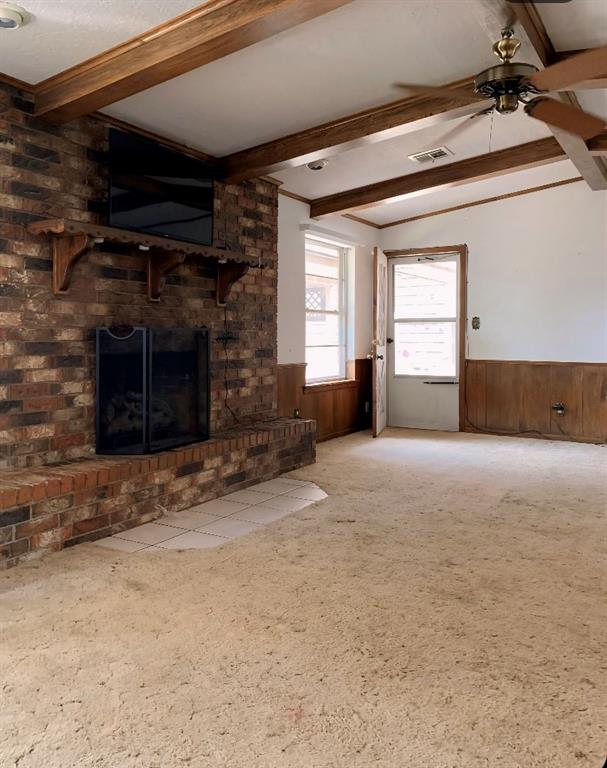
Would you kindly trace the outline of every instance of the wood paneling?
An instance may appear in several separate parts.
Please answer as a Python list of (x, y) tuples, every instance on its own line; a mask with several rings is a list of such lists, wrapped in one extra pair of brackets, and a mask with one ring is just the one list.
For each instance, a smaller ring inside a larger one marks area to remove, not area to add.
[(566, 155), (555, 138), (547, 138), (501, 150), (434, 167), (429, 170), (417, 172), (375, 183), (312, 200), (310, 214), (312, 218), (364, 208), (406, 196), (443, 188), (449, 188), (507, 173), (538, 166), (561, 160)]
[[(607, 442), (607, 363), (467, 360), (465, 416), (465, 431), (477, 431), (502, 434), (522, 434), (590, 442)], [(565, 414), (559, 417), (550, 407), (557, 402), (565, 404)]]
[(370, 412), (365, 412), (365, 404), (371, 402), (371, 365), (369, 359), (354, 360), (354, 378), (342, 382), (305, 386), (305, 364), (287, 364), (278, 366), (278, 415), (292, 417), (297, 408), (302, 418), (309, 418), (317, 420), (317, 440), (321, 441), (333, 438), (370, 427)]
[(188, 72), (346, 4), (352, 0), (210, 0), (204, 4), (163, 24), (48, 79), (36, 86), (36, 113), (58, 122), (64, 122), (86, 114)]
[(464, 407), (464, 423), (461, 428), (466, 432), (471, 425), (478, 425), (478, 427), (486, 427), (486, 366), (484, 362), (475, 360), (473, 365), (470, 364), (471, 361), (466, 361), (466, 385), (464, 389), (465, 396)]
[(607, 374), (604, 366), (586, 365), (582, 367), (583, 377), (582, 402), (582, 433), (588, 440), (605, 441), (607, 433)]

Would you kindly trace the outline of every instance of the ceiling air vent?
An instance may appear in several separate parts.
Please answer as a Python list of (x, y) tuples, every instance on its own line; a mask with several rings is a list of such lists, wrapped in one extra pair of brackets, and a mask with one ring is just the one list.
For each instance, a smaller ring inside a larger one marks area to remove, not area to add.
[(453, 154), (447, 147), (439, 147), (427, 151), (414, 154), (408, 156), (410, 160), (420, 163), (432, 163), (439, 159), (449, 156)]

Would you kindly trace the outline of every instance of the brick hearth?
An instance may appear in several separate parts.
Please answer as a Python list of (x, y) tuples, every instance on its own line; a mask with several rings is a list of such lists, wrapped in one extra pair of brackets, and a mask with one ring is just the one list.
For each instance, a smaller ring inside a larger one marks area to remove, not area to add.
[(27, 471), (7, 472), (0, 477), (0, 567), (7, 567), (35, 555), (111, 535), (162, 516), (243, 488), (313, 462), (315, 451), (315, 421), (278, 419), (268, 423), (228, 431), (206, 442), (145, 457), (94, 458)]

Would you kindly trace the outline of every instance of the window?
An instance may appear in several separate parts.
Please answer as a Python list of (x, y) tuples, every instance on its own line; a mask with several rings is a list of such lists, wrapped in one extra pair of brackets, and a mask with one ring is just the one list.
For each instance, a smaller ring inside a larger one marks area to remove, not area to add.
[(306, 323), (306, 379), (308, 383), (344, 379), (346, 375), (347, 296), (346, 287), (346, 275), (347, 249), (326, 241), (306, 236), (305, 291)]
[(455, 378), (457, 374), (457, 314), (458, 310), (457, 291), (458, 280), (456, 260), (452, 257), (440, 257), (435, 260), (412, 261), (394, 264), (394, 372), (396, 376), (414, 376)]

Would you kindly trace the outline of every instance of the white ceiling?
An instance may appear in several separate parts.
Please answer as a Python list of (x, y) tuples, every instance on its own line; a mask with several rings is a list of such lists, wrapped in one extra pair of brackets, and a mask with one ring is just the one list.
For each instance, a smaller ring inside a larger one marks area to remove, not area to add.
[(170, 136), (215, 155), (223, 155), (361, 110), (403, 97), (391, 84), (399, 80), (425, 84), (438, 84), (463, 78), (493, 63), (490, 40), (472, 12), (469, 0), (357, 0), (350, 4), (182, 76), (117, 103), (104, 110), (114, 116)]
[(607, 122), (607, 90), (604, 89), (600, 90), (595, 90), (581, 91), (577, 94), (580, 105), (584, 110), (603, 118)]
[(357, 211), (356, 214), (369, 221), (379, 224), (385, 224), (443, 209), (550, 183), (564, 179), (574, 178), (580, 176), (570, 161), (565, 160), (557, 163), (517, 172), (469, 184), (458, 186), (408, 198), (397, 202)]
[(607, 0), (571, 0), (571, 2), (559, 3), (538, 3), (538, 8), (547, 31), (554, 47), (557, 51), (574, 50), (603, 45), (607, 42)]
[[(108, 107), (103, 111), (140, 127), (219, 156), (402, 97), (391, 85), (396, 79), (433, 85), (465, 77), (495, 62), (490, 43), (474, 12), (473, 0), (355, 0), (351, 4)], [(31, 22), (16, 32), (1, 32), (0, 71), (29, 82), (38, 82), (199, 5), (203, 0), (20, 0), (31, 14)], [(323, 172), (313, 173), (304, 166), (275, 174), (289, 191), (312, 198), (424, 169), (408, 160), (407, 155), (445, 143), (455, 154), (446, 163), (488, 152), (491, 117), (474, 120), (466, 134), (444, 141), (443, 135), (460, 120), (333, 156)], [(578, 175), (568, 161), (364, 210), (360, 215), (380, 223)], [(607, 0), (574, 0), (564, 3), (536, 3), (557, 51), (607, 44)], [(510, 116), (495, 115), (490, 148), (495, 150), (550, 135), (547, 128), (520, 111)], [(583, 107), (607, 118), (607, 91), (579, 94)], [(524, 62), (529, 53), (523, 48), (517, 58)]]
[[(305, 165), (272, 174), (284, 183), (284, 188), (308, 198), (320, 197), (351, 188), (428, 169), (428, 165), (422, 165), (408, 159), (409, 155), (445, 145), (454, 154), (450, 157), (439, 160), (435, 164), (446, 164), (549, 136), (550, 132), (544, 124), (527, 116), (520, 110), (510, 115), (486, 115), (473, 119), (463, 118), (372, 145), (362, 147), (331, 157), (322, 171), (312, 171)], [(467, 122), (467, 129), (450, 140), (447, 134), (453, 127)]]
[(36, 83), (81, 62), (203, 3), (203, 0), (16, 0), (16, 4), (24, 7), (30, 17), (29, 22), (17, 31), (2, 31), (2, 44), (0, 48), (0, 71), (30, 83)]

